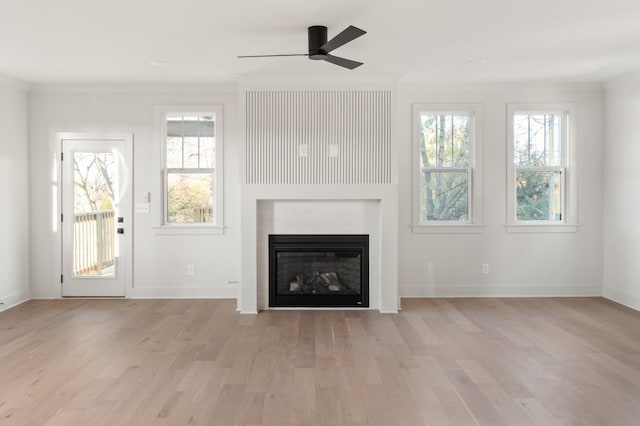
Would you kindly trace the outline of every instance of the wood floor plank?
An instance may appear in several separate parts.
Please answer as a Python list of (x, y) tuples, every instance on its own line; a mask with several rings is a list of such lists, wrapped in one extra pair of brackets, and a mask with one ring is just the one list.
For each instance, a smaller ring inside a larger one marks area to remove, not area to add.
[(402, 312), (396, 315), (367, 310), (269, 311), (254, 315), (238, 315), (235, 300), (82, 300), (30, 301), (0, 314), (0, 425), (102, 425), (125, 424), (190, 425), (351, 425), (638, 425), (640, 420), (640, 313), (601, 298), (549, 298), (477, 299), (404, 299)]

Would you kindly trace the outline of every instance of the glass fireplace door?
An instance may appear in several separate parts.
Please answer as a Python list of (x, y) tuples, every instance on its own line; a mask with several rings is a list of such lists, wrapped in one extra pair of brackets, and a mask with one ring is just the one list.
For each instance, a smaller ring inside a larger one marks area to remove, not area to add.
[(315, 306), (332, 307), (346, 306), (361, 307), (368, 307), (368, 235), (271, 235), (269, 243), (270, 249), (270, 307), (311, 307)]

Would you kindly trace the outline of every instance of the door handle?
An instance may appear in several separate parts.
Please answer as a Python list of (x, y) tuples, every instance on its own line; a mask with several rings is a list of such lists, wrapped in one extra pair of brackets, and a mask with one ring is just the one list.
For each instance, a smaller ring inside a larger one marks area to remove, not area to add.
[(120, 234), (124, 234), (124, 228), (117, 228), (117, 233)]

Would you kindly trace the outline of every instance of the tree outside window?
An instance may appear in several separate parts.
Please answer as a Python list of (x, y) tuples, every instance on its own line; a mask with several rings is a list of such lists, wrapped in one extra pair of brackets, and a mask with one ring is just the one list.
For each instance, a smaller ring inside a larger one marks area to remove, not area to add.
[(562, 115), (554, 113), (515, 113), (513, 117), (514, 142), (513, 147), (513, 158), (515, 170), (516, 212), (516, 220), (521, 221), (562, 221), (563, 209), (564, 167), (562, 124)]
[(471, 219), (470, 201), (471, 169), (472, 116), (467, 113), (438, 114), (429, 112), (421, 112), (419, 126), (420, 197), (420, 223), (447, 222), (456, 222), (469, 223)]
[(574, 232), (578, 231), (577, 212), (578, 199), (577, 182), (578, 171), (577, 152), (577, 113), (575, 104), (567, 103), (538, 103), (534, 104), (507, 104), (507, 209), (506, 232)]

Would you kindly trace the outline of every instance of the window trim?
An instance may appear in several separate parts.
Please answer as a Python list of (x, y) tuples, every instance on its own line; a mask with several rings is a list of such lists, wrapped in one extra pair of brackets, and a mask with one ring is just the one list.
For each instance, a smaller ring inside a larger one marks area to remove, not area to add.
[[(506, 233), (536, 233), (577, 232), (579, 227), (577, 217), (577, 109), (574, 103), (514, 103), (507, 105), (507, 172), (506, 189), (507, 193), (506, 218)], [(514, 160), (514, 118), (515, 114), (559, 114), (562, 118), (561, 128), (562, 158), (562, 164), (558, 166), (538, 167), (522, 167), (517, 170)], [(562, 221), (517, 220), (516, 191), (515, 179), (518, 170), (532, 170), (534, 169), (541, 171), (559, 171), (563, 177), (561, 184)]]
[[(413, 213), (411, 229), (413, 233), (419, 234), (426, 233), (483, 233), (482, 184), (482, 111), (480, 104), (441, 104), (422, 103), (413, 105), (412, 122), (412, 129), (413, 197)], [(432, 171), (467, 172), (468, 188), (469, 221), (452, 221), (422, 222), (421, 208), (422, 200), (421, 175), (425, 170), (420, 165), (420, 125), (422, 113), (429, 113), (435, 115), (467, 114), (470, 118), (472, 130), (469, 151), (469, 167), (443, 168), (428, 168)]]
[[(223, 105), (209, 105), (160, 105), (154, 107), (154, 141), (155, 162), (160, 168), (156, 174), (157, 178), (154, 186), (159, 192), (158, 199), (158, 207), (154, 209), (154, 223), (153, 230), (156, 235), (224, 235), (224, 181), (224, 122)], [(168, 168), (166, 164), (166, 117), (173, 115), (200, 115), (209, 113), (215, 115), (215, 168), (208, 168), (186, 169), (188, 173), (205, 170), (212, 170), (215, 181), (214, 206), (215, 223), (169, 223), (167, 219), (167, 172), (184, 169)]]

